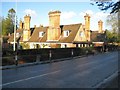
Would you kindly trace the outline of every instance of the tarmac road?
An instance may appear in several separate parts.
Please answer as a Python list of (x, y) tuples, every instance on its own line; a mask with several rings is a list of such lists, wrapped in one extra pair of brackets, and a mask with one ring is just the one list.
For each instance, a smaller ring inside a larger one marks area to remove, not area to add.
[(92, 55), (87, 57), (79, 58), (72, 58), (74, 59), (59, 62), (44, 64), (35, 65), (33, 66), (23, 67), (11, 69), (2, 70), (2, 85), (0, 85), (1, 86), (4, 88), (90, 88), (98, 86), (98, 85), (109, 77), (113, 74), (118, 71), (118, 52), (107, 52), (109, 53), (104, 53), (92, 56)]

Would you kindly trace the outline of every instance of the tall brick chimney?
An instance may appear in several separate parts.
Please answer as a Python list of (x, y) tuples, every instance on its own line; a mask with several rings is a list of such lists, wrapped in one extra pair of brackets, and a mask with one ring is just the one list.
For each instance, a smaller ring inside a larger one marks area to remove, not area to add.
[(61, 33), (60, 24), (60, 16), (61, 12), (59, 11), (51, 11), (48, 13), (49, 17), (49, 27), (47, 31), (47, 41), (57, 41), (59, 38)]
[(20, 20), (19, 25), (19, 29), (23, 29), (23, 24), (22, 20)]
[(28, 41), (30, 38), (31, 33), (30, 28), (30, 22), (31, 18), (30, 15), (26, 15), (24, 18), (24, 24), (23, 37), (23, 41)]
[(86, 37), (87, 41), (90, 41), (90, 18), (89, 14), (86, 13), (85, 17), (84, 15), (85, 21), (85, 27)]
[(31, 18), (30, 15), (26, 15), (25, 17), (24, 15), (24, 29), (29, 30), (30, 28), (30, 22)]
[(98, 21), (98, 33), (103, 33), (103, 23), (100, 19), (100, 21)]

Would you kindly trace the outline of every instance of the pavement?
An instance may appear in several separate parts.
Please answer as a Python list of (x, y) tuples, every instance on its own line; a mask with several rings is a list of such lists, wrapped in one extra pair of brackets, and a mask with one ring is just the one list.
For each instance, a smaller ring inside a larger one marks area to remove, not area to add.
[[(71, 57), (67, 58), (56, 59), (49, 61), (51, 60), (42, 61), (29, 63), (19, 64), (16, 66), (17, 65), (12, 65), (0, 66), (0, 70), (10, 69), (22, 67), (30, 66), (34, 65), (43, 64), (49, 63), (62, 61), (66, 60), (70, 60), (74, 58), (75, 60), (75, 58), (79, 58), (86, 57), (86, 55), (82, 55), (80, 56)], [(96, 55), (101, 53), (95, 53), (97, 54), (93, 54)], [(110, 52), (106, 52), (104, 53), (108, 53)], [(88, 56), (90, 56), (89, 54)]]
[[(116, 52), (111, 52), (109, 53), (105, 53), (92, 56), (93, 55), (91, 55), (87, 57), (83, 57), (79, 58), (79, 57), (74, 58), (70, 58), (61, 62), (50, 63), (44, 64), (33, 65), (29, 65), (29, 67), (22, 67), (20, 68), (13, 66), (15, 68), (2, 70), (3, 81), (1, 86), (4, 88), (99, 88), (102, 84), (102, 88), (106, 82), (110, 82), (111, 81), (117, 76), (118, 70), (118, 53)], [(119, 88), (117, 84), (115, 88)]]
[(74, 58), (74, 59), (77, 58), (85, 57), (85, 55), (81, 55), (83, 56), (78, 56), (71, 58), (73, 57), (67, 58), (55, 59), (50, 61), (50, 60), (43, 61), (37, 62), (28, 63), (20, 64), (16, 65), (18, 66), (14, 65), (10, 65), (4, 66), (0, 66), (0, 70), (10, 69), (22, 67), (30, 66), (34, 65), (43, 64), (49, 63), (62, 61), (66, 60), (70, 60)]
[[(104, 86), (104, 88), (114, 88), (119, 87), (120, 89), (119, 85), (120, 87), (120, 81), (119, 83), (120, 77), (120, 75), (119, 75), (115, 77), (109, 82), (109, 83)], [(118, 81), (118, 79), (119, 79), (119, 80)]]

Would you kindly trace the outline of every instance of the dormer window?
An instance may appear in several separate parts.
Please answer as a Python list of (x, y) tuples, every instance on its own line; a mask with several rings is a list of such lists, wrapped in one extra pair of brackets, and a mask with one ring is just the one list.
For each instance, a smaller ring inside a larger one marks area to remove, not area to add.
[(39, 37), (43, 37), (45, 33), (46, 32), (41, 31), (43, 32), (39, 32)]
[(65, 30), (64, 33), (64, 37), (68, 37), (70, 32), (70, 30)]

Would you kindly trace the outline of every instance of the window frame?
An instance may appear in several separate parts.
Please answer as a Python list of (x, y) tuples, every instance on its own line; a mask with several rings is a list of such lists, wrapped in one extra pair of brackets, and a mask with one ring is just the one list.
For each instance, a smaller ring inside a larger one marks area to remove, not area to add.
[(83, 31), (80, 31), (79, 34), (80, 37), (83, 37), (84, 35)]
[(70, 30), (65, 30), (63, 33), (64, 38), (65, 37), (68, 37), (70, 33)]
[(46, 32), (40, 31), (39, 33), (39, 37), (43, 37), (45, 33)]

